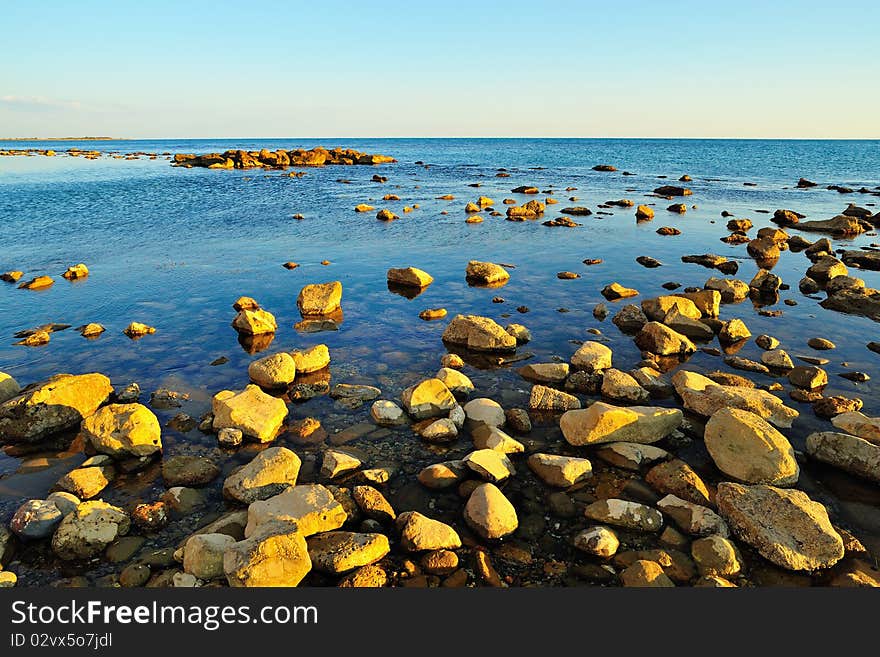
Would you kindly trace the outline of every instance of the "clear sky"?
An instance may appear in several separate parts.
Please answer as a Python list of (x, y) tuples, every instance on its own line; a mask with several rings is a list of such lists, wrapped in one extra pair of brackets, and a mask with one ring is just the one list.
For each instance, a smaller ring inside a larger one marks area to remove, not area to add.
[(167, 138), (226, 137), (489, 136), (880, 138), (880, 0), (822, 2), (626, 0), (545, 1), (433, 0), (340, 2), (335, 0), (286, 1), (120, 0), (0, 0), (0, 137), (91, 135)]

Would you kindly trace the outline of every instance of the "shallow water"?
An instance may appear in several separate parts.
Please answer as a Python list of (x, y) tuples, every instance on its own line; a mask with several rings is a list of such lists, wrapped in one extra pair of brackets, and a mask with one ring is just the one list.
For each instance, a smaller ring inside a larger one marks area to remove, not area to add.
[[(569, 357), (595, 327), (614, 350), (615, 367), (628, 370), (641, 359), (632, 339), (591, 315), (604, 285), (616, 281), (642, 292), (636, 299), (606, 304), (611, 308), (661, 294), (666, 280), (697, 287), (719, 272), (680, 262), (681, 255), (712, 252), (740, 260), (739, 279), (749, 281), (758, 269), (743, 245), (727, 246), (722, 209), (763, 228), (776, 208), (791, 208), (813, 219), (831, 218), (851, 202), (876, 209), (877, 196), (826, 191), (828, 183), (873, 188), (880, 184), (880, 142), (625, 140), (279, 140), (260, 141), (0, 142), (0, 148), (80, 148), (127, 152), (211, 152), (232, 148), (343, 146), (397, 157), (396, 165), (308, 168), (303, 178), (289, 178), (281, 171), (175, 169), (164, 159), (0, 157), (0, 271), (22, 269), (26, 279), (46, 273), (57, 279), (54, 287), (38, 293), (0, 282), (0, 368), (25, 384), (59, 372), (104, 372), (117, 387), (137, 380), (147, 401), (152, 391), (165, 386), (191, 395), (182, 408), (156, 411), (164, 425), (179, 409), (198, 419), (216, 391), (244, 387), (250, 360), (231, 325), (235, 298), (250, 295), (276, 316), (280, 327), (267, 353), (325, 343), (330, 347), (332, 383), (366, 383), (381, 386), (385, 398), (396, 399), (403, 388), (437, 371), (444, 348), (440, 338), (447, 321), (420, 321), (418, 312), (435, 306), (527, 325), (534, 339), (519, 351), (534, 353), (533, 363)], [(836, 375), (849, 369), (875, 374), (880, 357), (864, 347), (880, 335), (877, 322), (824, 310), (796, 287), (810, 263), (803, 254), (784, 252), (773, 271), (792, 287), (778, 301), (783, 317), (761, 317), (750, 301), (722, 307), (721, 319), (743, 318), (753, 335), (772, 333), (789, 353), (829, 357), (826, 393), (861, 397), (866, 415), (880, 415), (877, 378), (857, 385)], [(538, 221), (515, 223), (483, 213), (483, 224), (465, 225), (464, 203), (484, 194), (503, 212), (502, 198), (532, 199), (509, 191), (525, 184), (553, 190), (560, 204), (548, 207), (544, 219), (571, 205), (595, 206), (620, 197), (655, 204), (655, 220), (636, 224), (633, 208), (607, 210), (613, 214), (575, 217), (581, 228), (547, 228)], [(806, 463), (800, 486), (829, 505), (833, 516), (871, 546), (880, 545), (880, 506), (875, 487)], [(40, 496), (83, 456), (72, 451), (19, 456), (0, 453), (0, 520), (6, 521), (22, 499)], [(344, 319), (338, 331), (304, 334), (292, 328), (300, 318), (294, 301), (303, 284), (342, 280)], [(408, 431), (380, 432), (351, 444), (398, 465), (410, 481), (422, 465), (438, 460), (436, 451)], [(465, 368), (481, 396), (493, 397), (507, 407), (526, 405), (530, 385), (516, 374), (516, 366), (498, 369)], [(369, 420), (369, 405), (347, 412), (327, 397), (291, 405), (291, 417), (317, 416), (330, 433)], [(12, 346), (14, 332), (47, 323), (104, 323), (107, 333), (88, 341), (72, 329), (53, 334), (49, 345), (37, 348)], [(223, 462), (225, 472), (249, 455), (220, 453), (213, 436), (165, 431), (165, 453), (205, 453)], [(118, 503), (155, 499), (165, 489), (155, 469), (123, 480), (102, 497)], [(464, 279), (465, 264), (472, 259), (514, 264), (510, 283), (499, 289), (469, 288)], [(412, 300), (388, 291), (385, 270), (412, 265), (428, 271), (436, 281)], [(643, 196), (661, 184), (673, 184), (685, 172), (693, 177), (686, 215), (665, 211), (671, 201)], [(798, 450), (808, 432), (831, 424), (815, 417), (807, 404), (788, 402), (802, 413), (788, 434)], [(387, 224), (352, 209), (361, 202), (396, 211), (403, 218)], [(120, 332), (132, 320), (154, 325), (158, 332), (133, 342)], [(70, 283), (60, 277), (66, 266), (84, 261), (92, 272), (86, 281)], [(719, 358), (698, 352), (688, 363), (695, 369), (729, 369)], [(818, 354), (805, 344), (814, 335), (833, 339), (838, 349)], [(864, 246), (878, 240), (871, 234), (835, 242), (835, 248)], [(664, 266), (647, 270), (634, 262), (637, 255), (655, 256)], [(663, 224), (680, 228), (680, 237), (662, 237), (654, 231)], [(880, 272), (858, 272), (870, 287), (880, 287)], [(738, 354), (759, 361), (760, 349), (751, 341)], [(807, 191), (793, 188), (801, 175), (821, 184)], [(591, 171), (599, 163), (615, 164), (617, 174)], [(580, 272), (577, 280), (557, 280), (557, 271)], [(551, 426), (537, 434), (551, 441), (559, 439)], [(602, 265), (584, 267), (584, 258), (603, 258)], [(389, 177), (386, 184), (370, 182), (373, 173)], [(280, 266), (291, 259), (301, 265), (290, 272)], [(23, 580), (42, 581), (39, 567)], [(416, 203), (421, 208), (403, 215), (402, 206)], [(230, 360), (220, 367), (209, 364), (221, 355)], [(218, 480), (211, 494), (219, 510)], [(403, 200), (381, 201), (388, 192)], [(511, 177), (494, 176), (503, 166)], [(767, 384), (768, 376), (747, 375)], [(453, 202), (435, 199), (453, 193)]]

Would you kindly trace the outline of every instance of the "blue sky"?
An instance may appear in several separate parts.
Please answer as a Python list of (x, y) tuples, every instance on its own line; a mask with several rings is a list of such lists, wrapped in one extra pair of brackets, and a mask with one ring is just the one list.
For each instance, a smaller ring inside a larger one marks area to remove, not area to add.
[(471, 1), (413, 2), (262, 1), (258, 2), (44, 0), (40, 2), (0, 1), (0, 137), (90, 135), (129, 137), (487, 136), (880, 138), (880, 2), (753, 2), (611, 0), (578, 2)]

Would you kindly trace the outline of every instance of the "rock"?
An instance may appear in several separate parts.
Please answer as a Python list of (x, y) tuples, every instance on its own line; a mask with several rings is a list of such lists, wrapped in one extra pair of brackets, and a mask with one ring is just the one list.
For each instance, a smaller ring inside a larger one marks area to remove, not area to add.
[(799, 282), (799, 290), (804, 294), (814, 294), (818, 292), (820, 288), (819, 284), (813, 279), (809, 277), (803, 277)]
[(515, 508), (498, 488), (490, 482), (477, 486), (471, 494), (464, 508), (464, 517), (468, 525), (483, 538), (489, 540), (499, 539), (514, 532), (518, 526), (518, 520)]
[(185, 542), (183, 562), (184, 571), (203, 581), (208, 581), (225, 576), (224, 565), (224, 553), (237, 542), (233, 537), (225, 534), (207, 533), (192, 536)]
[(209, 458), (184, 455), (178, 455), (163, 460), (162, 467), (162, 476), (167, 487), (182, 486), (201, 486), (209, 483), (220, 475), (220, 468)]
[(54, 279), (48, 276), (38, 276), (26, 282), (20, 283), (18, 286), (19, 289), (26, 289), (35, 290), (48, 288), (54, 284)]
[(642, 560), (637, 560), (620, 574), (621, 580), (624, 586), (629, 587), (674, 587), (675, 585), (664, 572), (661, 566), (654, 561)]
[(749, 286), (744, 282), (737, 279), (721, 279), (713, 277), (706, 281), (704, 288), (717, 291), (721, 294), (721, 303), (737, 303), (745, 299), (749, 296)]
[(807, 271), (807, 277), (820, 282), (826, 282), (836, 277), (848, 275), (848, 269), (839, 259), (829, 255), (819, 257)]
[(527, 380), (539, 383), (562, 384), (569, 375), (569, 365), (566, 363), (536, 363), (525, 365), (517, 370), (520, 375)]
[(240, 429), (227, 427), (219, 430), (217, 434), (218, 438), (218, 442), (222, 447), (233, 448), (241, 445), (243, 441), (243, 433)]
[(444, 549), (454, 550), (461, 547), (461, 541), (458, 535), (452, 527), (442, 522), (427, 517), (415, 511), (409, 511), (398, 515), (396, 525), (401, 535), (401, 547), (408, 552), (419, 552), (429, 550), (433, 551)]
[(301, 464), (300, 458), (293, 452), (283, 447), (276, 447), (263, 450), (247, 464), (230, 474), (224, 482), (223, 489), (224, 496), (248, 505), (258, 500), (264, 500), (280, 493), (290, 487), (295, 485)]
[(411, 267), (397, 269), (392, 268), (387, 271), (387, 281), (392, 284), (421, 288), (427, 287), (434, 281), (433, 277), (423, 270)]
[(619, 370), (613, 369), (604, 370), (601, 389), (602, 396), (611, 400), (630, 403), (642, 403), (647, 402), (650, 396), (648, 392), (640, 386), (636, 380), (628, 374)]
[(282, 522), (295, 524), (302, 535), (307, 536), (336, 529), (342, 526), (348, 518), (346, 511), (328, 488), (317, 484), (304, 484), (290, 487), (280, 494), (251, 503), (248, 509), (248, 520), (244, 535), (249, 538), (264, 525)]
[(706, 506), (712, 505), (711, 495), (706, 485), (695, 471), (685, 462), (678, 459), (674, 459), (654, 466), (647, 474), (645, 480), (649, 485), (660, 493), (671, 494), (695, 504)]
[(474, 391), (474, 385), (467, 376), (455, 369), (449, 368), (441, 368), (434, 377), (443, 383), (453, 394), (466, 395)]
[(375, 565), (369, 565), (360, 568), (347, 575), (340, 581), (339, 586), (346, 588), (381, 588), (386, 586), (388, 582), (388, 576), (384, 569)]
[(355, 502), (366, 517), (384, 524), (389, 523), (395, 520), (396, 514), (392, 507), (385, 497), (376, 489), (370, 486), (355, 486), (352, 490), (352, 496)]
[(295, 364), (295, 372), (300, 375), (319, 371), (329, 366), (330, 362), (330, 355), (327, 346), (323, 344), (319, 344), (304, 350), (295, 350), (289, 353)]
[(637, 220), (650, 220), (654, 218), (654, 211), (651, 207), (644, 205), (639, 205), (636, 210), (635, 217), (636, 215)]
[(587, 518), (603, 523), (634, 530), (653, 532), (657, 531), (662, 527), (663, 519), (659, 511), (645, 505), (620, 499), (605, 499), (592, 503), (586, 507), (584, 513)]
[(20, 280), (24, 273), (21, 271), (13, 270), (0, 274), (0, 280), (10, 283), (16, 283)]
[(466, 268), (466, 279), (470, 282), (483, 285), (494, 286), (504, 284), (510, 277), (508, 271), (499, 265), (493, 263), (476, 261), (470, 261)]
[(540, 453), (534, 453), (528, 459), (528, 467), (547, 485), (566, 488), (592, 477), (592, 465), (588, 459)]
[(735, 408), (751, 412), (767, 420), (777, 427), (788, 428), (799, 414), (795, 410), (785, 406), (779, 398), (764, 390), (735, 386), (719, 385), (706, 377), (691, 371), (681, 370), (672, 376), (672, 382), (686, 409), (703, 416), (710, 417), (718, 410), (726, 408)]
[(60, 489), (76, 495), (80, 499), (90, 499), (98, 495), (111, 482), (115, 475), (115, 469), (111, 466), (97, 466), (93, 467), (83, 467), (72, 470), (61, 478), (56, 485)]
[(345, 573), (360, 567), (372, 564), (380, 560), (390, 552), (390, 546), (386, 536), (376, 533), (358, 533), (343, 531), (333, 531), (311, 537), (307, 541), (309, 556), (314, 567), (319, 570), (329, 573), (338, 574)]
[(403, 410), (392, 401), (384, 400), (376, 400), (371, 407), (371, 416), (377, 425), (389, 427), (398, 426), (407, 423), (407, 418)]
[(617, 536), (611, 529), (601, 526), (596, 526), (591, 528), (585, 529), (578, 533), (573, 540), (574, 547), (583, 552), (603, 558), (609, 558), (615, 554), (620, 544)]
[(790, 383), (800, 388), (811, 390), (823, 387), (828, 383), (827, 372), (821, 368), (816, 366), (795, 366), (788, 374), (788, 378)]
[(817, 432), (809, 435), (806, 440), (806, 451), (813, 458), (853, 474), (880, 483), (880, 446), (858, 437), (842, 433), (828, 432)]
[(675, 296), (680, 296), (689, 300), (697, 307), (703, 317), (717, 317), (719, 313), (721, 300), (721, 294), (718, 290), (712, 289), (707, 289), (694, 292), (679, 293)]
[(82, 421), (81, 433), (98, 452), (115, 457), (133, 456), (137, 457), (148, 456), (162, 450), (161, 429), (158, 419), (149, 408), (137, 403), (131, 404), (111, 404), (100, 409)]
[(788, 371), (794, 367), (794, 365), (789, 355), (783, 349), (772, 349), (761, 354), (761, 362), (771, 368)]
[(796, 571), (810, 571), (831, 567), (844, 556), (843, 540), (831, 525), (825, 507), (809, 498), (805, 493), (795, 490), (785, 490), (764, 485), (748, 486), (724, 482), (718, 485), (716, 499), (720, 513), (728, 523), (736, 536), (753, 547), (765, 558), (780, 567)]
[(533, 385), (531, 392), (529, 402), (529, 409), (552, 411), (563, 411), (580, 408), (581, 404), (577, 397), (555, 389), (540, 385)]
[(571, 357), (571, 364), (575, 369), (590, 372), (596, 372), (603, 371), (612, 367), (612, 350), (602, 343), (591, 341), (585, 341)]
[(656, 503), (658, 508), (664, 513), (674, 520), (677, 525), (686, 533), (693, 536), (704, 536), (714, 534), (727, 537), (730, 533), (727, 525), (719, 515), (704, 505), (696, 504), (680, 498), (673, 494), (668, 494)]
[(639, 306), (630, 303), (619, 310), (612, 319), (612, 322), (622, 331), (626, 333), (634, 333), (638, 331), (649, 321)]
[(457, 315), (447, 327), (442, 336), (443, 341), (450, 344), (462, 346), (475, 351), (498, 352), (515, 351), (517, 343), (516, 338), (508, 333), (499, 325), (489, 318), (472, 315)]
[[(63, 514), (52, 501), (34, 499), (27, 501), (17, 509), (10, 522), (10, 529), (22, 539), (41, 539), (50, 536), (63, 518)], [(2, 550), (0, 550), (0, 556), (2, 556)]]
[(532, 428), (532, 423), (527, 411), (524, 409), (516, 408), (505, 410), (505, 417), (508, 427), (512, 430), (519, 433), (529, 433)]
[(822, 397), (812, 402), (812, 407), (815, 414), (820, 417), (830, 418), (843, 413), (861, 410), (863, 404), (860, 399), (852, 399), (841, 396), (833, 396), (831, 397)]
[(706, 425), (704, 439), (708, 451), (717, 467), (728, 476), (746, 483), (757, 484), (790, 485), (796, 483), (799, 476), (799, 469), (792, 446), (785, 437), (765, 420), (751, 412), (732, 407), (719, 409), (710, 418)]
[(601, 459), (617, 467), (637, 472), (641, 467), (670, 458), (670, 454), (665, 450), (652, 446), (629, 442), (615, 442), (603, 446), (594, 453)]
[(275, 317), (267, 311), (258, 308), (254, 309), (242, 308), (231, 324), (239, 332), (248, 335), (260, 335), (271, 334), (275, 332), (277, 328), (277, 323)]
[(615, 282), (606, 286), (601, 290), (601, 294), (609, 301), (636, 296), (639, 294), (638, 290), (624, 287)]
[(306, 285), (302, 288), (297, 299), (297, 305), (302, 316), (320, 316), (329, 315), (340, 309), (342, 293), (342, 283), (337, 281), (327, 283)]
[(0, 443), (37, 442), (57, 432), (72, 428), (91, 415), (105, 402), (113, 391), (108, 378), (100, 373), (80, 375), (59, 374), (27, 388), (19, 394), (0, 404)]
[(723, 536), (713, 535), (694, 541), (691, 546), (691, 554), (701, 575), (705, 576), (728, 577), (736, 577), (742, 572), (742, 558), (733, 542)]
[(693, 319), (701, 319), (702, 313), (693, 301), (687, 298), (675, 295), (677, 296), (662, 296), (651, 299), (643, 300), (641, 306), (646, 316), (652, 321), (663, 322), (665, 317), (671, 312), (675, 311), (684, 316)]
[(681, 425), (683, 417), (680, 410), (657, 407), (635, 406), (624, 408), (601, 402), (595, 402), (585, 409), (568, 411), (560, 418), (560, 427), (567, 442), (576, 446), (624, 441), (628, 442), (648, 444), (656, 442), (666, 437)]
[(822, 338), (818, 338), (814, 337), (809, 339), (807, 343), (811, 348), (818, 350), (828, 350), (835, 349), (835, 345), (832, 341)]
[(481, 425), (493, 428), (500, 427), (504, 425), (506, 418), (504, 410), (498, 403), (491, 399), (485, 398), (477, 398), (467, 402), (463, 407), (466, 415), (468, 427), (475, 428)]
[(654, 194), (661, 196), (686, 196), (692, 194), (691, 190), (686, 188), (668, 185), (664, 185), (653, 190)]
[(237, 392), (225, 390), (215, 394), (212, 401), (213, 419), (213, 428), (217, 430), (228, 428), (240, 429), (244, 434), (260, 442), (271, 442), (276, 436), (288, 414), (287, 407), (283, 400), (267, 394), (261, 390), (259, 386), (250, 384), (242, 391)]
[(438, 490), (451, 487), (461, 482), (469, 471), (462, 461), (450, 461), (442, 463), (434, 464), (421, 470), (418, 476), (419, 482), (426, 487), (434, 490)]
[(530, 342), (532, 338), (529, 329), (522, 325), (516, 323), (512, 323), (505, 326), (505, 331), (516, 339), (517, 344), (524, 344)]
[(403, 407), (411, 417), (418, 420), (445, 415), (457, 405), (455, 398), (443, 382), (437, 378), (432, 378), (410, 387), (403, 391), (401, 398)]
[(13, 573), (9, 571), (0, 571), (0, 588), (12, 588), (16, 585), (17, 581), (17, 576)]
[(872, 443), (880, 445), (880, 418), (876, 417), (869, 417), (857, 411), (852, 411), (839, 414), (831, 418), (831, 422), (835, 427)]
[(448, 550), (435, 550), (424, 555), (420, 562), (423, 569), (428, 573), (443, 576), (448, 575), (455, 571), (459, 565), (459, 559), (455, 552)]
[(799, 222), (797, 226), (799, 230), (828, 233), (838, 237), (853, 236), (858, 235), (871, 229), (870, 224), (857, 218), (844, 215), (838, 215), (831, 219), (825, 220), (816, 220), (803, 222)]
[(3, 372), (0, 372), (0, 404), (1, 404), (19, 395), (20, 391), (20, 386), (13, 377)]
[(345, 452), (333, 449), (328, 449), (324, 453), (320, 472), (322, 476), (329, 478), (334, 478), (341, 475), (358, 469), (363, 465), (361, 460), (354, 456)]
[(730, 344), (747, 339), (752, 335), (743, 321), (739, 319), (733, 319), (723, 323), (718, 337), (720, 342)]
[(46, 502), (54, 504), (63, 517), (74, 511), (81, 502), (75, 495), (62, 491), (52, 493), (46, 498)]
[[(168, 510), (168, 505), (163, 501), (159, 501), (151, 504), (137, 504), (131, 514), (131, 520), (140, 528), (148, 532), (155, 532), (165, 527), (169, 523)], [(186, 490), (190, 491), (193, 489), (173, 488), (169, 490), (180, 491)]]
[(305, 539), (294, 524), (283, 522), (272, 522), (263, 526), (251, 536), (230, 546), (224, 554), (223, 561), (224, 570), (230, 587), (295, 587), (312, 568)]
[(500, 482), (515, 474), (516, 470), (506, 455), (498, 451), (490, 449), (479, 449), (468, 454), (463, 460), (464, 465), (480, 477), (489, 482)]
[(89, 273), (88, 267), (84, 263), (80, 263), (68, 267), (66, 271), (62, 275), (62, 277), (68, 280), (74, 280), (88, 277)]
[(635, 337), (636, 346), (645, 351), (659, 355), (672, 355), (689, 354), (696, 351), (695, 345), (686, 337), (658, 322), (647, 322)]
[(708, 325), (701, 320), (696, 320), (685, 316), (673, 310), (665, 318), (663, 323), (675, 332), (693, 340), (698, 340), (708, 342), (714, 338), (714, 332)]
[(120, 536), (127, 534), (130, 528), (129, 516), (121, 509), (101, 501), (88, 501), (82, 503), (62, 520), (52, 539), (52, 549), (62, 560), (87, 559), (95, 556)]

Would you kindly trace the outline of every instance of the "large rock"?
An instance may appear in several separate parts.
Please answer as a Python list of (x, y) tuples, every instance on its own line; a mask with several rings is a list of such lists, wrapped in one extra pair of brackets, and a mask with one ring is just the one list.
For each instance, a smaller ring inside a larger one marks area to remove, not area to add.
[(645, 351), (659, 355), (686, 355), (695, 352), (696, 348), (689, 338), (658, 322), (651, 322), (646, 323), (635, 337), (636, 346)]
[[(10, 528), (15, 534), (24, 539), (41, 539), (50, 536), (63, 518), (63, 514), (52, 501), (34, 499), (27, 501), (17, 509), (10, 522)], [(2, 557), (2, 550), (0, 550), (0, 557)]]
[(104, 374), (93, 373), (81, 375), (59, 374), (27, 388), (18, 395), (0, 404), (0, 443), (37, 442), (55, 433), (75, 427), (92, 414), (107, 400), (113, 391), (110, 381)]
[(319, 371), (329, 366), (330, 362), (330, 356), (328, 347), (324, 344), (319, 344), (304, 350), (295, 350), (290, 353), (295, 365), (295, 372), (300, 375)]
[(95, 497), (109, 485), (115, 475), (115, 469), (109, 465), (104, 466), (94, 466), (77, 468), (64, 475), (56, 484), (57, 488), (70, 493), (81, 499), (90, 499)]
[(838, 237), (849, 236), (854, 236), (871, 229), (871, 224), (857, 218), (844, 215), (839, 215), (827, 220), (817, 220), (801, 222), (797, 224), (797, 229), (807, 231), (828, 233)]
[(270, 389), (286, 388), (296, 378), (297, 370), (294, 358), (288, 353), (283, 352), (263, 357), (250, 363), (248, 367), (248, 374), (251, 380), (260, 387)]
[(466, 279), (470, 282), (483, 285), (494, 286), (500, 285), (504, 283), (510, 278), (510, 274), (501, 266), (493, 263), (476, 261), (470, 261), (466, 268)]
[(736, 536), (756, 549), (762, 556), (780, 567), (796, 571), (810, 571), (831, 567), (844, 556), (844, 545), (841, 537), (831, 524), (824, 506), (812, 500), (802, 491), (780, 489), (765, 485), (746, 486), (727, 482), (718, 484), (716, 499), (720, 513), (726, 520)]
[(569, 365), (566, 363), (535, 363), (523, 366), (518, 369), (518, 374), (527, 380), (538, 383), (562, 384), (569, 375)]
[(693, 302), (703, 317), (718, 317), (720, 308), (721, 298), (721, 293), (717, 290), (707, 289), (694, 292), (679, 293), (675, 295), (688, 299)]
[(226, 497), (248, 504), (277, 495), (295, 484), (301, 465), (301, 460), (294, 452), (283, 447), (273, 447), (261, 452), (248, 463), (228, 476), (223, 484), (223, 492)]
[(657, 507), (664, 513), (673, 519), (678, 526), (687, 534), (695, 536), (720, 535), (725, 537), (729, 535), (729, 529), (723, 519), (716, 513), (707, 507), (684, 500), (672, 494), (668, 494), (657, 502)]
[(232, 322), (232, 326), (240, 333), (248, 335), (256, 335), (273, 334), (277, 329), (277, 322), (274, 315), (265, 310), (258, 308), (242, 308)]
[(514, 532), (518, 526), (518, 520), (515, 508), (499, 489), (494, 484), (487, 483), (477, 486), (472, 492), (464, 509), (464, 518), (471, 529), (485, 539), (492, 540), (502, 538)]
[(806, 449), (808, 454), (815, 459), (827, 463), (857, 476), (880, 482), (880, 446), (858, 437), (836, 432), (817, 432), (808, 436), (806, 440)]
[(653, 466), (645, 476), (645, 480), (652, 488), (661, 493), (670, 494), (700, 505), (710, 505), (712, 495), (702, 478), (691, 468), (689, 464), (679, 459), (673, 459)]
[(468, 426), (473, 429), (481, 425), (493, 428), (501, 427), (505, 424), (506, 416), (503, 407), (492, 399), (484, 398), (477, 398), (467, 402), (463, 408), (465, 413)]
[(461, 346), (474, 351), (495, 352), (502, 352), (515, 351), (517, 344), (517, 340), (492, 319), (474, 315), (457, 315), (446, 328), (442, 336), (443, 341), (453, 345)]
[(782, 434), (766, 421), (753, 413), (736, 408), (723, 408), (714, 413), (705, 426), (704, 441), (709, 453), (719, 470), (736, 480), (752, 484), (769, 484), (782, 486), (795, 484), (799, 476), (799, 469), (791, 444)]
[(657, 510), (639, 503), (618, 499), (605, 499), (592, 503), (585, 508), (584, 515), (588, 518), (599, 522), (629, 529), (654, 532), (659, 530), (663, 524), (662, 514)]
[(100, 409), (82, 422), (81, 433), (98, 452), (115, 457), (135, 456), (139, 457), (148, 456), (162, 449), (161, 428), (158, 419), (149, 408), (137, 403), (129, 404), (111, 404)]
[(563, 414), (560, 420), (560, 427), (567, 442), (576, 446), (615, 442), (626, 442), (648, 444), (657, 442), (667, 436), (680, 426), (683, 419), (682, 412), (677, 409), (638, 406), (620, 407), (602, 402), (595, 402), (586, 409), (570, 410)]
[(404, 390), (401, 396), (401, 400), (403, 407), (411, 417), (418, 420), (447, 415), (457, 404), (456, 400), (452, 393), (442, 381), (436, 378), (430, 378)]
[(548, 411), (565, 411), (573, 409), (578, 409), (582, 406), (580, 400), (575, 396), (556, 389), (541, 385), (534, 385), (531, 390), (529, 402), (529, 409)]
[(433, 277), (423, 270), (413, 267), (405, 268), (392, 268), (387, 271), (387, 281), (392, 284), (421, 288), (426, 287), (434, 281)]
[(52, 549), (62, 560), (88, 559), (95, 556), (120, 536), (127, 534), (130, 528), (130, 517), (121, 509), (101, 501), (88, 501), (82, 503), (62, 520), (52, 539)]
[(534, 453), (528, 459), (528, 467), (545, 483), (551, 486), (566, 488), (587, 479), (592, 476), (592, 465), (588, 459), (541, 453)]
[(223, 564), (228, 583), (233, 587), (296, 587), (311, 569), (311, 563), (305, 538), (294, 524), (284, 522), (266, 523), (251, 536), (230, 546), (224, 554)]
[(719, 385), (710, 379), (695, 372), (680, 370), (672, 378), (672, 382), (686, 409), (703, 416), (710, 417), (718, 410), (726, 408), (736, 408), (753, 413), (767, 420), (777, 427), (786, 428), (790, 427), (794, 419), (799, 415), (797, 411), (784, 405), (779, 398), (768, 392), (760, 389), (735, 386)]
[(596, 372), (605, 370), (612, 367), (612, 350), (604, 344), (593, 341), (585, 341), (571, 357), (571, 364), (575, 369), (590, 372)]
[(398, 405), (391, 401), (387, 400), (376, 400), (371, 407), (371, 416), (377, 425), (388, 427), (401, 425), (407, 423), (407, 418), (403, 410)]
[(880, 444), (880, 417), (869, 417), (857, 411), (852, 411), (837, 415), (831, 419), (831, 423), (837, 428), (868, 441), (876, 444)]
[(1, 404), (17, 396), (20, 392), (20, 387), (16, 380), (11, 376), (3, 372), (0, 372), (0, 404)]
[(680, 314), (693, 319), (699, 319), (703, 316), (701, 312), (693, 301), (687, 298), (675, 295), (677, 296), (660, 296), (655, 298), (643, 300), (641, 306), (646, 316), (652, 321), (663, 322), (665, 317), (671, 312), (676, 311)]
[(248, 509), (248, 523), (245, 529), (245, 537), (252, 536), (263, 524), (275, 522), (290, 522), (296, 524), (302, 536), (310, 536), (317, 533), (334, 530), (342, 526), (347, 519), (346, 511), (330, 490), (321, 485), (312, 484), (294, 486), (279, 494), (264, 500), (259, 500), (251, 503)]
[(511, 462), (504, 453), (491, 449), (478, 449), (468, 454), (463, 460), (463, 464), (484, 480), (492, 482), (500, 482), (515, 474), (515, 468)]
[(648, 391), (641, 387), (637, 381), (630, 375), (617, 369), (612, 368), (604, 371), (602, 380), (601, 391), (602, 396), (613, 401), (629, 403), (643, 403), (648, 401), (650, 397)]
[(414, 511), (409, 511), (397, 515), (396, 525), (401, 534), (401, 547), (405, 550), (411, 552), (446, 549), (453, 550), (461, 547), (461, 540), (457, 533), (451, 526)]
[(289, 412), (283, 400), (267, 394), (256, 385), (250, 384), (242, 391), (237, 392), (225, 390), (216, 394), (212, 399), (213, 427), (215, 431), (226, 428), (239, 429), (244, 434), (260, 442), (271, 442), (276, 436)]
[(309, 555), (314, 568), (332, 574), (340, 574), (377, 562), (390, 552), (389, 539), (381, 533), (359, 533), (343, 531), (333, 531), (311, 537), (307, 541)]
[(184, 571), (201, 580), (208, 581), (225, 576), (223, 563), (226, 550), (233, 546), (236, 542), (235, 538), (226, 534), (214, 533), (206, 533), (192, 536), (186, 542), (184, 546), (184, 556), (183, 563)]
[(297, 305), (302, 315), (307, 316), (314, 316), (329, 315), (340, 309), (342, 293), (342, 284), (338, 281), (328, 283), (307, 285), (302, 288), (297, 299)]

